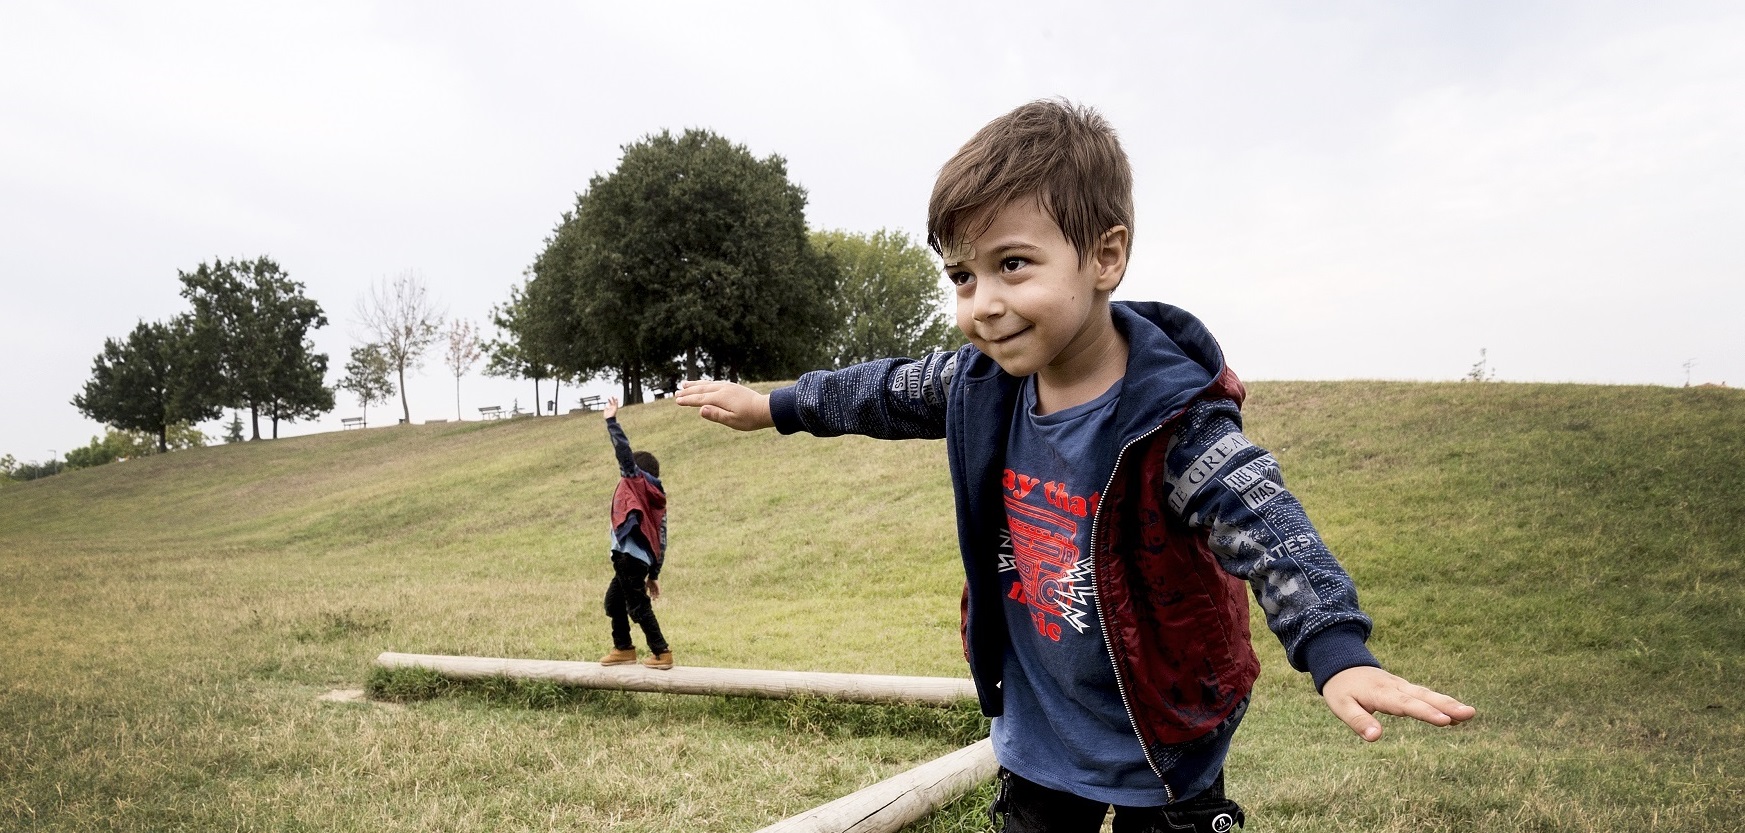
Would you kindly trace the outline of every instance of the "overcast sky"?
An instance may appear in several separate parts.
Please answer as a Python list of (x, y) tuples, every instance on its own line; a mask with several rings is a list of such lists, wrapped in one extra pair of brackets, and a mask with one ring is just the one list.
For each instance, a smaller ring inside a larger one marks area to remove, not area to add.
[[(664, 129), (706, 128), (787, 163), (814, 228), (924, 232), (926, 199), (939, 165), (984, 122), (1030, 99), (1061, 96), (1099, 108), (1120, 131), (1137, 175), (1136, 250), (1118, 298), (1167, 300), (1203, 317), (1245, 379), (1459, 379), (1485, 354), (1499, 380), (1680, 385), (1745, 379), (1745, 5), (1683, 2), (793, 3), (49, 3), (0, 1), (0, 451), (31, 462), (67, 453), (103, 431), (71, 406), (105, 340), (186, 310), (176, 274), (217, 259), (272, 257), (322, 305), (332, 323), (313, 336), (336, 377), (360, 333), (355, 305), (370, 283), (413, 269), (451, 316), (481, 321), (507, 295), (590, 176), (614, 169), (623, 145)], [(408, 382), (413, 420), (456, 417), (455, 380), (436, 359)], [(533, 385), (472, 375), (460, 380), (460, 413), (475, 419), (479, 405), (533, 406)], [(361, 409), (343, 392), (333, 414), (280, 433), (334, 430)], [(372, 425), (398, 415), (375, 406)]]

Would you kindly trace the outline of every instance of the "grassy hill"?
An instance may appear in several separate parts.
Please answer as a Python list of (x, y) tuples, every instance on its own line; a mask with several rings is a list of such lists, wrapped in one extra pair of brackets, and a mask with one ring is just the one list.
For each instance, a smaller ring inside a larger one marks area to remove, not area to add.
[[(979, 719), (947, 712), (477, 686), (406, 704), (318, 702), (325, 691), (362, 686), (379, 651), (594, 660), (604, 650), (605, 508), (617, 473), (598, 413), (563, 417), (370, 429), (178, 452), (28, 482), (0, 493), (0, 828), (34, 830), (751, 830), (946, 752), (980, 729)], [(1364, 746), (1330, 715), (1256, 619), (1264, 674), (1229, 767), (1230, 789), (1264, 831), (1736, 830), (1745, 825), (1745, 511), (1745, 396), (1735, 391), (1602, 386), (1340, 382), (1254, 384), (1246, 431), (1280, 458), (1288, 481), (1355, 578), (1378, 628), (1371, 645), (1391, 669), (1478, 706), (1479, 720), (1452, 732), (1389, 722), (1382, 742)], [(681, 664), (959, 676), (958, 566), (942, 444), (735, 434), (661, 401), (620, 413), (633, 444), (659, 454), (671, 496), (671, 554), (658, 611)], [(975, 798), (927, 823), (926, 830), (980, 830)]]

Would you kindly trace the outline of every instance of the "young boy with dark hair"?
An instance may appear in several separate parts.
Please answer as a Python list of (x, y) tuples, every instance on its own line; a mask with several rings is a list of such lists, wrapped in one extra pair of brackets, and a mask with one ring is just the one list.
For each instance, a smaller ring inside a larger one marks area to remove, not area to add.
[(633, 450), (616, 417), (619, 401), (614, 397), (608, 399), (603, 416), (620, 468), (620, 478), (611, 503), (612, 542), (611, 553), (614, 575), (605, 594), (604, 609), (611, 622), (613, 648), (599, 662), (608, 666), (635, 663), (638, 656), (629, 630), (632, 620), (640, 626), (651, 653), (641, 664), (654, 669), (672, 669), (674, 662), (669, 646), (662, 633), (651, 604), (660, 595), (658, 579), (664, 560), (666, 544), (666, 495), (659, 479), (660, 466), (653, 453)]
[(1116, 831), (1177, 830), (1226, 831), (1243, 822), (1242, 809), (1223, 795), (1223, 763), (1259, 670), (1248, 632), (1247, 583), (1295, 669), (1309, 672), (1330, 709), (1367, 742), (1381, 737), (1376, 711), (1448, 726), (1474, 717), (1472, 707), (1384, 671), (1365, 645), (1372, 622), (1358, 607), (1354, 586), (1284, 484), (1275, 458), (1242, 436), (1240, 405), (1246, 392), (1199, 320), (1165, 303), (1110, 301), (1126, 270), (1133, 229), (1130, 167), (1113, 129), (1092, 109), (1042, 100), (1021, 107), (985, 126), (941, 170), (929, 206), (929, 239), (956, 290), (957, 324), (971, 342), (957, 351), (809, 373), (766, 396), (730, 382), (690, 382), (679, 391), (678, 404), (698, 408), (702, 417), (737, 429), (946, 439), (966, 577), (963, 636), (966, 654), (1001, 767), (1001, 787), (991, 812), (1007, 831), (1096, 831), (1113, 804)]

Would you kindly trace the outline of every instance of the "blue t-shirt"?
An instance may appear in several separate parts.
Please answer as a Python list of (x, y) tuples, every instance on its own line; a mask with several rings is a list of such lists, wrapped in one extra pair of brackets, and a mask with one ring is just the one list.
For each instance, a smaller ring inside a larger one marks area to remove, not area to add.
[[(1121, 698), (1099, 616), (1089, 554), (1091, 524), (1118, 451), (1113, 421), (1123, 384), (1119, 382), (1093, 401), (1044, 416), (1036, 415), (1035, 379), (1024, 380), (1019, 407), (1014, 411), (1003, 476), (1007, 521), (1000, 548), (1000, 573), (1005, 615), (1011, 639), (1001, 688), (1005, 714), (993, 719), (992, 736), (999, 763), (1031, 782), (1093, 800), (1127, 806), (1159, 806), (1172, 798), (1149, 763)], [(1222, 766), (1235, 718), (1208, 738), (1166, 750), (1160, 761), (1178, 801), (1207, 788)]]

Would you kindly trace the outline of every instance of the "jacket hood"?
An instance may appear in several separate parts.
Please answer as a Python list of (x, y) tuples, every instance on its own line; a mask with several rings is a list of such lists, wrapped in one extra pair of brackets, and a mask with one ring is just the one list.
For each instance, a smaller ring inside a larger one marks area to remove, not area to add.
[(1124, 439), (1148, 431), (1180, 411), (1217, 384), (1225, 371), (1223, 352), (1200, 319), (1175, 306), (1157, 302), (1122, 301), (1110, 305), (1114, 326), (1128, 340), (1128, 358), (1116, 420)]

